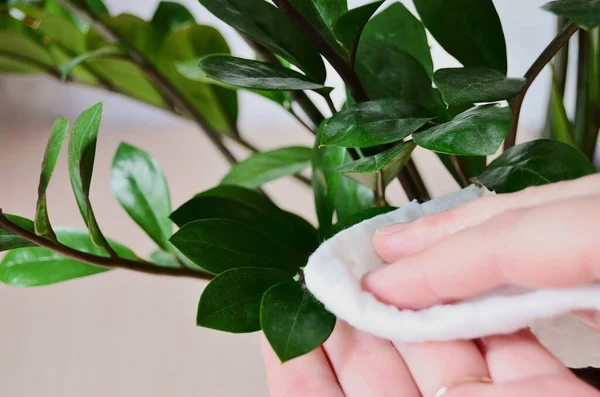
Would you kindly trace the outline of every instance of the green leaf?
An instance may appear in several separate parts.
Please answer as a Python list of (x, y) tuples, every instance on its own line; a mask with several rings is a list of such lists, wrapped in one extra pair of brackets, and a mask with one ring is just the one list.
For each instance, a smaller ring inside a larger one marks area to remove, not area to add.
[(506, 136), (510, 125), (512, 114), (510, 108), (493, 105), (484, 105), (466, 111), (460, 114), (452, 121), (434, 126), (424, 131), (413, 133), (413, 139), (416, 144), (427, 149), (440, 153), (462, 155), (481, 156), (494, 154), (497, 150)]
[(152, 59), (155, 57), (161, 41), (159, 32), (155, 30), (153, 25), (134, 15), (128, 14), (121, 14), (114, 17), (106, 17), (101, 21), (106, 25), (126, 42), (147, 58)]
[(493, 69), (478, 67), (467, 67), (465, 68), (455, 68), (441, 69), (435, 72), (434, 78), (434, 82), (439, 89), (446, 104), (455, 106), (467, 104), (486, 102), (492, 102), (510, 99), (520, 92), (526, 83), (526, 79), (522, 78), (508, 78), (503, 74)]
[(273, 240), (286, 247), (290, 255), (306, 258), (319, 246), (319, 237), (314, 227), (297, 215), (281, 210), (262, 194), (245, 188), (234, 186), (223, 185), (202, 193), (181, 206), (171, 215), (171, 219), (180, 227), (197, 220), (216, 219), (225, 219), (241, 223), (259, 231)]
[(181, 268), (180, 264), (175, 256), (170, 252), (165, 251), (160, 249), (153, 252), (150, 257), (151, 259), (157, 266), (171, 268)]
[(104, 4), (102, 0), (69, 0), (72, 2), (80, 6), (84, 6), (95, 16), (100, 17), (110, 14), (107, 8)]
[(288, 248), (261, 231), (245, 224), (227, 219), (206, 219), (187, 223), (171, 237), (170, 242), (188, 258), (197, 265), (211, 273), (218, 274), (230, 269), (241, 267), (251, 267), (272, 268), (281, 270), (294, 275), (299, 267), (306, 265), (306, 257), (291, 254)]
[(254, 154), (247, 159), (233, 166), (227, 175), (223, 178), (222, 183), (227, 184), (243, 186), (249, 188), (256, 188), (266, 183), (282, 177), (296, 174), (309, 166), (312, 154), (312, 149), (305, 147), (287, 147)]
[(580, 26), (589, 29), (596, 27), (600, 25), (600, 1), (596, 0), (560, 0), (556, 1), (552, 1), (544, 5), (542, 8), (559, 16), (567, 17)]
[(121, 205), (132, 218), (152, 239), (160, 247), (168, 251), (167, 240), (172, 235), (172, 226), (169, 216), (171, 212), (171, 205), (169, 189), (166, 179), (157, 161), (147, 153), (139, 149), (121, 142), (112, 165), (110, 182), (113, 193)]
[[(484, 171), (487, 165), (487, 156), (457, 156), (457, 159), (468, 179), (471, 180)], [(466, 187), (462, 179), (456, 170), (449, 155), (438, 153), (437, 154), (444, 165), (451, 174), (457, 183), (461, 186)]]
[(262, 295), (272, 286), (291, 280), (290, 275), (274, 269), (254, 268), (236, 268), (224, 272), (214, 278), (205, 288), (199, 301), (197, 316), (197, 325), (218, 330), (235, 333), (245, 333), (258, 331), (261, 329), (260, 322), (260, 310)]
[(475, 179), (490, 190), (500, 193), (509, 193), (519, 191), (531, 186), (541, 185), (574, 179), (595, 173), (595, 167), (584, 154), (572, 146), (552, 140), (542, 139), (515, 146), (507, 150), (490, 164), (482, 174)]
[(269, 63), (233, 57), (215, 55), (201, 59), (199, 66), (207, 77), (228, 84), (239, 87), (263, 90), (280, 90), (284, 91), (299, 90), (324, 90), (328, 88), (315, 82), (305, 76), (288, 68)]
[(315, 29), (329, 44), (333, 48), (343, 57), (347, 56), (346, 52), (341, 46), (332, 33), (332, 27), (335, 20), (349, 9), (348, 8), (346, 0), (290, 0), (290, 2), (310, 23)]
[(71, 56), (76, 56), (84, 53), (87, 51), (84, 33), (68, 18), (54, 13), (48, 10), (27, 5), (21, 5), (15, 8), (17, 8), (30, 18), (35, 19), (36, 33), (41, 36), (46, 36), (51, 39), (51, 42), (59, 45)]
[(430, 79), (422, 65), (414, 58), (405, 52), (389, 45), (372, 40), (362, 38), (358, 50), (356, 64), (356, 71), (368, 94), (372, 100), (388, 98), (396, 98), (409, 100), (430, 109), (433, 105), (433, 91)]
[(47, 208), (46, 196), (46, 192), (65, 138), (68, 132), (69, 126), (69, 120), (63, 117), (58, 117), (54, 124), (46, 148), (44, 158), (42, 164), (38, 190), (38, 196), (36, 208), (35, 223), (35, 231), (37, 235), (55, 237), (54, 233), (50, 224)]
[(564, 104), (564, 99), (554, 73), (554, 68), (553, 70), (552, 76), (551, 107), (551, 116), (553, 128), (552, 129), (555, 139), (561, 142), (577, 147), (574, 137), (573, 127), (568, 117)]
[(124, 50), (120, 47), (112, 45), (104, 47), (87, 52), (79, 56), (72, 59), (68, 62), (63, 65), (59, 68), (61, 74), (64, 79), (70, 75), (75, 67), (76, 67), (87, 61), (100, 58), (109, 58), (112, 56), (121, 56), (125, 54)]
[(389, 99), (365, 102), (351, 106), (336, 114), (331, 118), (325, 121), (322, 130), (320, 145), (327, 146), (335, 146), (361, 148), (375, 146), (402, 140), (423, 126), (432, 119), (426, 109), (401, 99)]
[(334, 226), (334, 235), (344, 230), (373, 217), (387, 213), (399, 209), (396, 207), (384, 206), (382, 207), (378, 207), (368, 208), (354, 213), (347, 216), (343, 218)]
[(507, 67), (506, 44), (500, 20), (492, 0), (412, 0), (424, 24), (441, 46), (465, 66), (480, 66), (494, 69), (506, 75)]
[[(331, 235), (332, 219), (335, 212), (339, 186), (342, 176), (338, 173), (330, 171), (331, 169), (346, 162), (346, 149), (335, 147), (320, 147), (316, 146), (313, 150), (312, 165), (312, 184), (316, 211), (319, 223), (319, 230), (321, 235), (326, 236)], [(322, 129), (320, 128), (317, 133), (317, 142), (319, 142)]]
[[(62, 256), (48, 249), (40, 247), (22, 248), (10, 251), (4, 258), (0, 264), (0, 281), (13, 286), (27, 287), (47, 285), (104, 272), (111, 269), (94, 266), (68, 258)], [(57, 228), (56, 232), (59, 242), (67, 246), (84, 252), (101, 256), (109, 256), (104, 250), (95, 246), (86, 232), (67, 228)], [(135, 260), (136, 256), (131, 250), (111, 240), (111, 245), (120, 256), (128, 259)]]
[(94, 162), (97, 137), (101, 119), (102, 111), (102, 103), (98, 103), (81, 114), (76, 121), (73, 127), (69, 141), (68, 154), (68, 164), (71, 183), (80, 212), (89, 230), (92, 240), (96, 246), (110, 249), (108, 242), (102, 234), (95, 218), (90, 201), (89, 196)]
[(54, 68), (54, 61), (46, 48), (26, 35), (21, 33), (9, 31), (0, 31), (0, 54), (11, 59), (14, 62), (18, 61), (27, 65), (38, 67), (41, 69), (50, 69)]
[(165, 37), (170, 32), (176, 29), (195, 24), (195, 20), (192, 14), (182, 5), (178, 3), (169, 1), (161, 1), (157, 7), (151, 22), (155, 29), (161, 37)]
[(199, 0), (202, 5), (218, 18), (250, 38), (299, 67), (318, 83), (324, 83), (326, 76), (325, 66), (319, 53), (312, 44), (280, 10), (263, 0)]
[[(347, 177), (344, 176), (340, 179), (335, 208), (337, 219), (343, 219), (352, 214), (365, 209), (372, 207), (374, 200), (374, 192), (365, 186)], [(352, 159), (347, 151), (345, 157), (345, 163), (351, 162)]]
[(0, 73), (15, 74), (37, 74), (43, 72), (43, 68), (40, 68), (28, 62), (24, 61), (17, 60), (9, 56), (0, 55)]
[(328, 312), (321, 303), (312, 296), (309, 291), (294, 282), (286, 282), (270, 288), (263, 296), (260, 309), (260, 321), (261, 327), (268, 341), (281, 361), (284, 362), (308, 353), (321, 345), (327, 340), (334, 328), (336, 320), (334, 315)]
[(223, 133), (233, 133), (236, 129), (238, 113), (237, 91), (205, 83), (190, 80), (180, 73), (176, 65), (180, 62), (203, 57), (212, 54), (230, 54), (230, 49), (225, 40), (219, 31), (209, 26), (194, 25), (184, 28), (179, 28), (166, 37), (159, 51), (156, 62), (160, 70), (194, 107), (215, 129)]
[(343, 173), (349, 177), (368, 187), (373, 190), (377, 188), (379, 178), (381, 178), (381, 182), (385, 187), (393, 180), (401, 169), (406, 165), (415, 146), (412, 142), (406, 142), (397, 145), (390, 149), (384, 151), (372, 156), (364, 157), (347, 164), (332, 169), (332, 171)]
[[(33, 247), (37, 246), (37, 245), (24, 238), (13, 233), (7, 230), (0, 228), (0, 252), (1, 252), (18, 248), (29, 247)], [(11, 222), (27, 230), (32, 233), (34, 233), (34, 222), (28, 219), (13, 215), (5, 214), (3, 215)]]
[(359, 55), (362, 48), (370, 46), (372, 42), (378, 43), (409, 55), (417, 61), (423, 68), (430, 80), (433, 73), (433, 64), (427, 39), (425, 30), (421, 22), (415, 18), (405, 6), (399, 2), (395, 2), (383, 11), (371, 19), (366, 26), (361, 36), (359, 48)]
[(371, 3), (349, 10), (338, 18), (333, 25), (333, 33), (337, 40), (350, 52), (355, 52), (361, 35), (365, 26), (369, 20), (377, 10), (385, 1), (376, 1), (378, 2)]

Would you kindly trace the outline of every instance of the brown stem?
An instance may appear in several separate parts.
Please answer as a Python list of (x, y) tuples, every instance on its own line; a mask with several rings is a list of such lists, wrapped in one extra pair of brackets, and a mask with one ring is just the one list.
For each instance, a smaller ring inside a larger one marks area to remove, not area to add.
[(323, 56), (327, 59), (347, 85), (350, 92), (356, 102), (363, 102), (369, 100), (366, 92), (354, 70), (340, 54), (332, 47), (300, 12), (293, 6), (289, 0), (273, 0), (277, 6), (298, 28), (315, 46)]
[(570, 37), (580, 28), (572, 22), (569, 22), (563, 29), (546, 48), (535, 61), (524, 76), (527, 81), (523, 88), (510, 102), (510, 107), (512, 111), (512, 118), (511, 123), (504, 145), (505, 150), (515, 145), (520, 113), (524, 98), (530, 86), (541, 71), (552, 59), (557, 52), (568, 42)]
[(454, 166), (458, 176), (462, 183), (462, 187), (465, 187), (469, 185), (469, 179), (459, 160), (458, 156), (454, 155), (450, 155), (449, 157), (453, 166)]
[(107, 268), (117, 268), (140, 272), (148, 274), (169, 276), (194, 278), (204, 280), (211, 280), (214, 276), (205, 272), (188, 269), (178, 268), (170, 268), (157, 266), (148, 262), (131, 260), (118, 257), (105, 257), (75, 250), (58, 242), (41, 237), (9, 221), (4, 215), (0, 208), (0, 227), (26, 239), (42, 247), (49, 249), (66, 257), (96, 266)]
[(334, 104), (330, 95), (329, 95), (324, 96), (324, 97), (330, 110), (334, 116), (337, 112), (337, 110)]
[(375, 205), (378, 206), (387, 206), (388, 204), (385, 197), (385, 185), (383, 179), (383, 172), (381, 171), (377, 173), (377, 184), (376, 188), (374, 192), (375, 196)]

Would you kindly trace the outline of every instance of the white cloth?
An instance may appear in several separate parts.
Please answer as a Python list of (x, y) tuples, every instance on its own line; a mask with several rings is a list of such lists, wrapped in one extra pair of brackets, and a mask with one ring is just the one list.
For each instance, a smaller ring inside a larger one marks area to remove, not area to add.
[(404, 310), (380, 302), (370, 293), (362, 290), (360, 280), (363, 275), (385, 265), (373, 248), (372, 239), (377, 229), (388, 224), (413, 221), (420, 217), (452, 209), (481, 196), (484, 190), (473, 185), (465, 189), (421, 204), (412, 202), (397, 210), (370, 219), (346, 229), (324, 243), (312, 254), (304, 271), (307, 288), (329, 311), (358, 329), (386, 339), (409, 342), (435, 341), (478, 338), (496, 334), (510, 333), (526, 327), (536, 320), (555, 316), (575, 310), (600, 309), (600, 284), (577, 288), (530, 290), (508, 287), (480, 297), (451, 304), (440, 305), (420, 311)]

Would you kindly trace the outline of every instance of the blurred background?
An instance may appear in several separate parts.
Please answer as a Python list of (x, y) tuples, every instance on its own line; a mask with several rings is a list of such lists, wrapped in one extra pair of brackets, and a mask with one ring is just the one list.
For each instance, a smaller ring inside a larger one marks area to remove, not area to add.
[[(197, 302), (204, 285), (200, 281), (155, 277), (122, 271), (113, 272), (42, 288), (24, 290), (0, 285), (0, 382), (4, 395), (12, 397), (189, 396), (266, 396), (258, 335), (232, 335), (194, 327)], [(74, 120), (81, 111), (100, 101), (104, 101), (104, 117), (98, 144), (91, 198), (99, 223), (106, 235), (129, 246), (139, 255), (148, 255), (155, 245), (129, 218), (112, 196), (109, 185), (109, 168), (117, 147), (122, 140), (151, 153), (160, 162), (170, 184), (174, 209), (194, 194), (216, 185), (227, 170), (227, 164), (194, 124), (117, 95), (94, 89), (72, 86), (44, 77), (0, 76), (0, 206), (7, 212), (32, 218), (34, 212), (40, 163), (54, 117), (62, 115)], [(546, 0), (495, 0), (503, 24), (508, 48), (509, 76), (521, 76), (555, 35), (555, 18), (539, 8)], [(291, 144), (312, 145), (312, 138), (295, 119), (272, 103), (258, 96), (241, 92), (239, 129), (249, 141), (262, 148), (273, 148)], [(571, 366), (600, 365), (600, 339), (568, 318), (562, 318), (536, 328), (538, 333), (554, 351)], [(48, 201), (54, 224), (84, 227), (72, 194), (63, 151), (48, 193)], [(549, 70), (545, 70), (529, 91), (524, 104), (519, 137), (521, 141), (535, 138), (545, 121), (550, 78)], [(279, 205), (315, 221), (311, 191), (291, 180), (281, 180), (268, 185), (266, 189)], [(456, 185), (434, 155), (417, 150), (416, 160), (432, 193), (438, 195), (457, 189)], [(253, 53), (233, 30), (213, 17), (194, 0), (181, 0), (196, 16), (199, 23), (215, 26), (224, 33), (235, 55), (253, 57)], [(153, 14), (159, 0), (105, 0), (112, 13), (128, 12), (147, 19)], [(449, 56), (430, 38), (435, 68), (458, 66), (457, 62)], [(333, 97), (338, 105), (345, 100), (341, 82), (332, 72), (328, 84), (337, 87)], [(398, 185), (389, 189), (389, 200), (398, 206), (406, 200)], [(572, 79), (567, 87), (566, 104), (573, 103), (574, 88)], [(368, 0), (348, 0), (351, 7), (366, 4)], [(231, 147), (239, 156), (246, 154), (239, 147)], [(403, 1), (413, 11), (411, 1)]]

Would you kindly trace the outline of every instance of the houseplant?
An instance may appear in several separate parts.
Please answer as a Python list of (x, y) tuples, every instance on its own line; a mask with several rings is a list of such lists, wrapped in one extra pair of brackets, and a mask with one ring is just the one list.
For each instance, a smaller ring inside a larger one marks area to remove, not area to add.
[[(150, 259), (141, 259), (124, 246), (108, 240), (97, 225), (89, 193), (102, 107), (100, 103), (83, 112), (71, 129), (68, 147), (70, 176), (77, 203), (89, 231), (52, 228), (44, 195), (69, 127), (69, 121), (60, 117), (52, 129), (42, 166), (37, 207), (32, 220), (0, 212), (0, 250), (9, 251), (0, 265), (0, 281), (17, 286), (45, 285), (119, 268), (161, 275), (211, 279), (199, 302), (197, 324), (229, 332), (254, 332), (262, 329), (283, 362), (308, 352), (325, 342), (336, 320), (302, 288), (302, 266), (319, 243), (343, 228), (388, 210), (385, 188), (397, 178), (410, 199), (428, 200), (428, 192), (410, 155), (416, 146), (435, 151), (461, 186), (473, 180), (499, 193), (517, 191), (529, 186), (575, 178), (595, 172), (591, 162), (600, 126), (598, 67), (600, 8), (593, 0), (552, 1), (545, 8), (559, 15), (557, 35), (523, 77), (506, 77), (506, 50), (500, 21), (491, 0), (414, 0), (420, 21), (399, 2), (382, 9), (382, 1), (348, 10), (344, 0), (274, 0), (275, 6), (263, 0), (199, 0), (207, 10), (239, 31), (256, 51), (257, 60), (232, 57), (226, 42), (215, 28), (196, 24), (189, 11), (177, 3), (161, 2), (150, 22), (131, 15), (112, 16), (100, 0), (4, 1), (0, 22), (0, 70), (7, 73), (44, 73), (69, 83), (86, 84), (123, 94), (196, 122), (233, 166), (221, 185), (197, 195), (173, 212), (165, 179), (152, 156), (124, 143), (115, 155), (110, 186), (126, 212), (158, 245)], [(237, 127), (237, 89), (246, 89), (271, 99), (300, 120), (315, 137), (315, 147), (289, 147), (263, 152), (249, 143)], [(515, 146), (520, 109), (528, 86), (553, 58), (553, 87), (549, 105), (547, 138)], [(318, 229), (299, 217), (278, 208), (259, 188), (262, 184), (289, 174), (313, 188), (319, 224)], [(579, 50), (576, 108), (573, 123), (567, 116), (563, 101), (569, 40), (576, 33)], [(465, 67), (434, 71), (425, 29)], [(322, 55), (345, 81), (349, 97), (342, 109), (331, 101)], [(241, 162), (230, 152), (226, 140), (240, 144), (255, 153)], [(326, 119), (307, 94), (310, 89), (328, 102), (332, 116)], [(488, 164), (487, 157), (496, 152), (504, 140), (506, 152)], [(312, 181), (298, 174), (311, 164)], [(508, 100), (509, 106), (496, 104)]]

